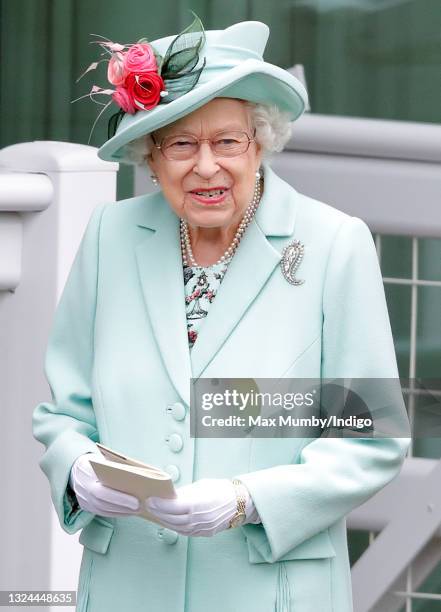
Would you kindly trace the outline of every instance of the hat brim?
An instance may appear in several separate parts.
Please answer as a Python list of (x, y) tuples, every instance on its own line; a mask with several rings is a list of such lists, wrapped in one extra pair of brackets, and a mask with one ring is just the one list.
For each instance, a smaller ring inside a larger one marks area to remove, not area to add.
[(212, 99), (218, 97), (228, 97), (247, 100), (252, 102), (277, 105), (281, 110), (288, 113), (292, 122), (301, 116), (307, 106), (308, 98), (306, 90), (300, 81), (284, 69), (266, 62), (252, 59), (248, 59), (220, 76), (212, 79), (205, 83), (196, 85), (192, 90), (168, 104), (164, 103), (158, 105), (150, 111), (139, 111), (133, 115), (126, 113), (118, 126), (117, 133), (98, 149), (98, 157), (106, 161), (124, 162), (126, 156), (125, 147), (129, 142), (175, 121), (199, 108)]

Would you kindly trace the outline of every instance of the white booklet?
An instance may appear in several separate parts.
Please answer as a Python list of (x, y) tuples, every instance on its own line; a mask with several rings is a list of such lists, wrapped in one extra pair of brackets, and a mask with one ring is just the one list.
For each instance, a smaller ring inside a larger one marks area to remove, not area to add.
[[(138, 498), (142, 508), (145, 508), (145, 500), (150, 496), (155, 496), (167, 498), (176, 498), (176, 492), (170, 475), (161, 469), (133, 459), (115, 451), (97, 442), (97, 446), (103, 455), (102, 459), (95, 457), (90, 459), (91, 465), (101, 483), (109, 487), (132, 495)], [(159, 524), (159, 521), (145, 509), (136, 515)]]

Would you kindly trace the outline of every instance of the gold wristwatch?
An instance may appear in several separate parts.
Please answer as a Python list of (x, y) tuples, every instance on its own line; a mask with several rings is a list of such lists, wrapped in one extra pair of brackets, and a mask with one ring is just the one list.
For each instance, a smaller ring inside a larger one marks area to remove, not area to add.
[(232, 482), (235, 487), (237, 500), (237, 506), (236, 513), (230, 521), (229, 528), (233, 528), (238, 526), (242, 524), (246, 517), (246, 508), (247, 492), (243, 483), (239, 480), (233, 478)]

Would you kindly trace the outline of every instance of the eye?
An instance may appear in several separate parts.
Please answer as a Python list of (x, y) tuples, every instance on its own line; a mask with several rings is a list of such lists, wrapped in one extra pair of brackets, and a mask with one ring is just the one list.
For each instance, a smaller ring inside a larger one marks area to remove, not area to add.
[(225, 152), (233, 152), (239, 151), (243, 147), (243, 143), (248, 142), (247, 137), (245, 133), (232, 131), (233, 132), (226, 132), (217, 134), (213, 143), (215, 148), (222, 153)]
[(230, 138), (225, 138), (219, 139), (215, 141), (215, 144), (218, 144), (222, 146), (227, 145), (233, 145), (238, 143), (241, 142), (237, 140), (237, 139), (229, 137)]
[(181, 139), (173, 141), (170, 143), (168, 143), (168, 146), (173, 146), (171, 147), (179, 148), (191, 146), (194, 142), (189, 140)]

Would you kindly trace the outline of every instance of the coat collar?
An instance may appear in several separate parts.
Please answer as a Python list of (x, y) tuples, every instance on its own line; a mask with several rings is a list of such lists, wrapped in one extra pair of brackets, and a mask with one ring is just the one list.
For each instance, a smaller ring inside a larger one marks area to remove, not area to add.
[(186, 404), (190, 404), (190, 377), (198, 378), (215, 356), (259, 293), (281, 259), (280, 242), (272, 238), (291, 236), (294, 230), (299, 194), (273, 172), (269, 165), (264, 164), (264, 191), (256, 214), (246, 231), (224, 278), (190, 355), (188, 344), (185, 305), (185, 299), (179, 238), (179, 219), (172, 210), (161, 192), (139, 198), (136, 222), (138, 226), (150, 230), (136, 247), (136, 257), (144, 298), (158, 346), (171, 379), (177, 391)]

